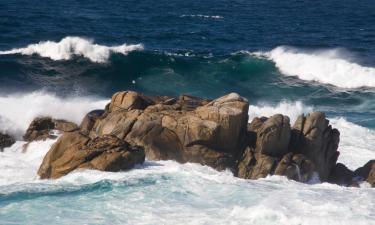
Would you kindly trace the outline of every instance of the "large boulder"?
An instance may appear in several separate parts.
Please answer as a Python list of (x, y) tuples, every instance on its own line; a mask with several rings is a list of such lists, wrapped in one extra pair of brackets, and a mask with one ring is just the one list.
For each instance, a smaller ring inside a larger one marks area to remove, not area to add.
[(54, 138), (58, 137), (52, 133), (53, 130), (57, 130), (63, 132), (71, 132), (77, 130), (78, 130), (78, 126), (74, 123), (63, 120), (53, 119), (50, 117), (37, 117), (32, 121), (23, 137), (24, 140), (28, 142), (36, 141), (41, 140), (45, 140), (48, 138), (54, 139)]
[[(241, 137), (245, 135), (246, 131), (248, 103), (247, 100), (234, 93), (222, 97), (212, 101), (184, 95), (176, 99), (172, 98), (162, 98), (154, 99), (130, 92), (121, 92), (115, 94), (112, 98), (109, 108), (108, 113), (96, 120), (89, 133), (91, 137), (106, 135), (114, 135), (135, 145), (139, 145), (144, 147), (146, 153), (146, 157), (151, 160), (175, 160), (182, 163), (187, 162), (195, 162), (211, 166), (220, 170), (230, 167), (233, 163), (234, 155), (241, 151), (239, 144)], [(133, 97), (126, 97), (129, 95)]]
[(15, 139), (11, 136), (7, 134), (0, 133), (0, 151), (3, 151), (3, 149), (11, 146), (15, 143)]
[[(276, 114), (263, 122), (257, 129), (257, 138), (256, 145), (257, 151), (270, 156), (278, 157), (282, 156), (287, 153), (291, 135), (290, 121), (288, 117), (280, 114)], [(259, 121), (257, 120), (259, 119), (255, 120), (255, 124)], [(252, 125), (253, 127), (259, 125)]]
[(139, 93), (132, 91), (125, 91), (121, 92), (118, 92), (113, 95), (111, 102), (109, 106), (109, 111), (112, 112), (119, 110), (125, 110), (140, 109), (144, 109), (148, 106), (154, 103), (153, 102), (150, 98), (149, 98)]
[(338, 148), (340, 134), (338, 130), (332, 128), (324, 113), (320, 112), (314, 112), (306, 116), (303, 115), (298, 118), (293, 127), (291, 143), (291, 150), (294, 152), (300, 153), (304, 155), (316, 165), (316, 169), (321, 180), (326, 182), (332, 170), (335, 166), (339, 155)]
[(115, 136), (107, 135), (91, 139), (77, 131), (63, 134), (47, 153), (38, 171), (38, 175), (43, 179), (50, 178), (57, 178), (67, 174), (77, 169), (93, 169), (113, 172), (130, 169), (136, 165), (144, 162), (145, 156), (143, 148), (136, 146), (132, 146), (128, 143), (120, 139)]

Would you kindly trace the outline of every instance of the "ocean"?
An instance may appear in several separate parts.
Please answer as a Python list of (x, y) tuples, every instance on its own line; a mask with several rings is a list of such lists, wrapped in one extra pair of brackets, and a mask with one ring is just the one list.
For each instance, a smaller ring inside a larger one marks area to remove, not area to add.
[(294, 182), (283, 177), (273, 176), (257, 180), (245, 180), (233, 177), (230, 171), (218, 172), (208, 167), (190, 163), (182, 164), (171, 161), (150, 161), (127, 172), (78, 171), (56, 180), (39, 180), (36, 173), (41, 161), (55, 140), (32, 142), (24, 153), (22, 136), (30, 123), (36, 116), (50, 116), (79, 123), (85, 114), (91, 110), (104, 108), (115, 91), (134, 90), (150, 95), (174, 95), (187, 94), (207, 98), (215, 98), (230, 92), (236, 92), (250, 100), (249, 119), (281, 113), (289, 116), (292, 122), (302, 113), (321, 111), (326, 113), (332, 126), (340, 130), (339, 160), (351, 169), (356, 169), (375, 157), (375, 3), (371, 0), (352, 1), (348, 0), (312, 1), (302, 0), (280, 1), (231, 0), (185, 1), (181, 0), (139, 1), (80, 1), (66, 0), (56, 1), (0, 0), (0, 131), (12, 134), (19, 141), (0, 153), (0, 224), (288, 224), (375, 224), (375, 190), (365, 183), (359, 188), (343, 187), (314, 180), (307, 184)]

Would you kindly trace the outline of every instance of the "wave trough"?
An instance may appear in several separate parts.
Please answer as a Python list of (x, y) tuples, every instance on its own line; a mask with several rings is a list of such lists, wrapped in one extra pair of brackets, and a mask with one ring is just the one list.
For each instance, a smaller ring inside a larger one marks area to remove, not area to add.
[(132, 51), (143, 50), (144, 48), (142, 44), (130, 45), (125, 44), (116, 46), (109, 46), (94, 44), (93, 40), (83, 38), (79, 37), (73, 37), (69, 36), (64, 38), (59, 42), (49, 41), (42, 41), (36, 44), (31, 44), (24, 48), (13, 49), (6, 51), (0, 51), (0, 55), (14, 54), (31, 55), (35, 54), (54, 60), (70, 60), (74, 56), (81, 56), (86, 58), (93, 62), (98, 63), (103, 63), (107, 62), (109, 58), (111, 53), (119, 53), (125, 55)]

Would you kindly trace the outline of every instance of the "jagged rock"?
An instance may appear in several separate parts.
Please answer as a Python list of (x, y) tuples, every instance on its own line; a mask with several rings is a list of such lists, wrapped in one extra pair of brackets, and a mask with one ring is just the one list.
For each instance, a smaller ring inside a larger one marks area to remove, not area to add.
[(363, 167), (361, 167), (354, 171), (354, 176), (358, 176), (362, 178), (367, 181), (367, 182), (371, 184), (372, 187), (375, 187), (375, 160), (370, 160), (370, 161), (366, 163)]
[(11, 136), (7, 134), (0, 133), (0, 151), (3, 151), (3, 149), (11, 146), (15, 143), (15, 139)]
[(338, 148), (340, 132), (336, 129), (333, 129), (326, 118), (324, 113), (318, 112), (314, 112), (306, 116), (300, 116), (295, 123), (293, 127), (291, 145), (292, 151), (303, 154), (315, 164), (320, 179), (326, 182), (332, 170), (335, 166), (339, 155)]
[(70, 132), (74, 131), (78, 129), (78, 126), (74, 123), (63, 120), (59, 120), (53, 119), (49, 117), (38, 117), (32, 121), (23, 138), (25, 141), (30, 142), (40, 140), (44, 140), (48, 138), (56, 138), (56, 136), (52, 134), (51, 133), (52, 130), (56, 130), (64, 132)]
[(277, 165), (277, 158), (262, 154), (258, 152), (257, 154), (254, 149), (247, 147), (249, 148), (246, 148), (241, 158), (240, 158), (236, 175), (241, 178), (250, 179), (254, 179), (263, 178), (267, 176), (268, 175), (272, 175), (274, 172)]
[(92, 130), (95, 125), (96, 121), (104, 115), (105, 111), (106, 110), (94, 110), (86, 114), (86, 115), (82, 121), (79, 127), (82, 133), (89, 135), (90, 131)]
[[(111, 101), (104, 110), (94, 110), (86, 115), (78, 129), (74, 126), (56, 124), (56, 120), (40, 118), (33, 122), (25, 136), (31, 140), (46, 137), (50, 130), (58, 128), (65, 132), (46, 155), (38, 172), (42, 178), (58, 178), (76, 169), (85, 168), (113, 171), (131, 168), (134, 164), (143, 162), (145, 156), (150, 160), (175, 160), (182, 163), (192, 162), (210, 166), (218, 170), (231, 169), (237, 177), (255, 179), (273, 175), (281, 175), (297, 181), (306, 182), (311, 179), (314, 172), (318, 173), (322, 181), (330, 181), (336, 183), (347, 183), (351, 175), (349, 170), (342, 165), (336, 163), (338, 156), (339, 131), (331, 127), (323, 112), (315, 112), (305, 116), (301, 115), (291, 129), (288, 116), (277, 114), (269, 118), (264, 117), (256, 118), (248, 125), (248, 101), (234, 92), (213, 101), (185, 95), (175, 98), (164, 96), (149, 97), (132, 91), (114, 93)], [(358, 174), (373, 184), (374, 176), (373, 167), (366, 166), (367, 169), (358, 170)]]
[(291, 129), (290, 126), (289, 118), (280, 114), (276, 114), (263, 122), (262, 124), (258, 123), (263, 120), (261, 119), (255, 120), (256, 125), (252, 125), (253, 130), (255, 126), (257, 131), (257, 136), (256, 147), (258, 152), (271, 156), (278, 157), (282, 156), (288, 152), (288, 147), (290, 140), (291, 133), (290, 132)]
[(109, 106), (109, 110), (110, 112), (114, 112), (118, 110), (125, 110), (140, 109), (144, 109), (148, 106), (154, 103), (153, 102), (150, 98), (149, 98), (139, 93), (132, 91), (126, 91), (122, 92), (119, 92), (114, 94), (112, 98), (111, 102)]
[(286, 154), (281, 158), (274, 157), (258, 152), (254, 149), (248, 147), (244, 152), (239, 162), (236, 175), (241, 178), (250, 179), (254, 179), (263, 178), (269, 175), (276, 175), (285, 176), (291, 179), (302, 182), (306, 182), (311, 179), (315, 168), (312, 162), (304, 156), (300, 154), (296, 154), (290, 153)]
[(92, 169), (115, 172), (117, 171), (130, 169), (136, 165), (144, 162), (145, 156), (143, 148), (136, 146), (132, 146), (128, 143), (114, 136), (106, 135), (92, 139), (91, 139), (77, 131), (74, 132), (64, 133), (52, 147), (45, 157), (38, 171), (38, 175), (43, 179), (50, 178), (57, 178), (67, 174), (77, 169)]
[(341, 163), (337, 163), (333, 168), (329, 177), (328, 181), (335, 184), (347, 186), (351, 184), (353, 180), (354, 176), (354, 172), (352, 171), (343, 164)]
[(313, 162), (303, 155), (302, 154), (298, 154), (288, 153), (282, 158), (275, 170), (275, 175), (280, 175), (285, 176), (296, 181), (305, 182), (309, 181), (312, 177), (315, 170), (315, 166), (314, 166)]
[[(176, 100), (169, 99), (150, 105), (146, 108), (140, 107), (131, 108), (122, 106), (117, 108), (117, 110), (111, 110), (112, 105), (128, 105), (135, 105), (126, 103), (125, 100), (119, 101), (122, 92), (114, 95), (110, 105), (110, 112), (104, 117), (99, 119), (92, 128), (90, 136), (99, 136), (109, 134), (114, 135), (133, 144), (143, 146), (145, 150), (147, 158), (153, 160), (175, 160), (179, 162), (195, 162), (212, 166), (218, 169), (224, 169), (233, 163), (233, 155), (240, 151), (238, 144), (241, 135), (246, 134), (246, 127), (248, 104), (247, 100), (233, 93), (218, 99), (210, 101), (189, 96), (182, 96)], [(143, 96), (133, 94), (131, 96)], [(163, 103), (167, 101), (167, 105)]]

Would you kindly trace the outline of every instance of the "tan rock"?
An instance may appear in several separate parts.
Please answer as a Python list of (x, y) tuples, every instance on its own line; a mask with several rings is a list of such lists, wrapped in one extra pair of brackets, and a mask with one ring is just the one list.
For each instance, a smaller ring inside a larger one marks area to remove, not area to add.
[(320, 178), (323, 182), (327, 180), (332, 170), (335, 166), (339, 155), (338, 148), (339, 138), (340, 134), (337, 129), (333, 129), (326, 118), (324, 113), (318, 112), (314, 112), (306, 116), (300, 116), (293, 127), (294, 131), (292, 140), (293, 144), (293, 151), (298, 152), (304, 155), (313, 162), (317, 166), (316, 168)]
[(148, 106), (154, 103), (153, 102), (153, 101), (147, 97), (143, 95), (133, 91), (125, 91), (123, 92), (118, 92), (113, 95), (111, 102), (109, 106), (109, 111), (112, 112), (119, 110), (126, 110), (139, 109), (143, 110), (144, 109)]
[(145, 157), (143, 149), (139, 147), (135, 147), (131, 146), (126, 142), (114, 136), (109, 135), (105, 135), (94, 139), (90, 139), (76, 131), (74, 132), (66, 133), (60, 137), (58, 141), (54, 144), (45, 157), (38, 171), (38, 175), (43, 179), (50, 178), (57, 178), (67, 174), (77, 169), (93, 169), (113, 172), (132, 168), (135, 164), (143, 163)]
[(50, 117), (38, 117), (33, 120), (29, 126), (24, 136), (23, 137), (25, 141), (32, 142), (30, 141), (44, 140), (48, 138), (55, 138), (57, 137), (50, 132), (53, 130), (57, 130), (63, 132), (71, 132), (77, 130), (78, 130), (78, 126), (75, 124), (71, 122), (65, 120), (53, 119)]
[(257, 130), (257, 134), (256, 149), (263, 154), (276, 157), (280, 157), (287, 153), (291, 135), (290, 130), (291, 130), (290, 125), (289, 118), (280, 114), (276, 114), (268, 119), (264, 121), (264, 122)]

